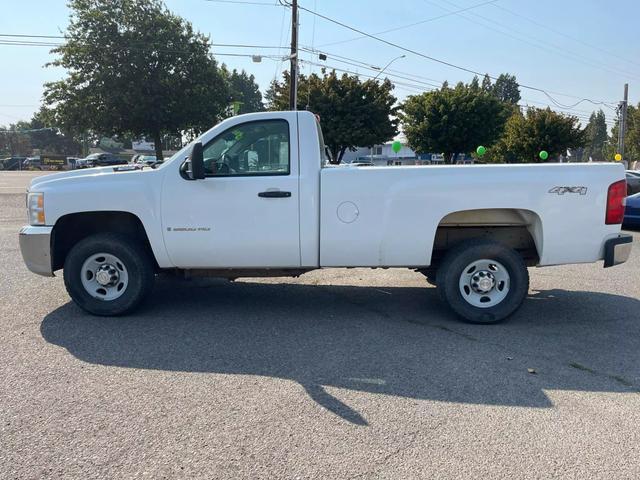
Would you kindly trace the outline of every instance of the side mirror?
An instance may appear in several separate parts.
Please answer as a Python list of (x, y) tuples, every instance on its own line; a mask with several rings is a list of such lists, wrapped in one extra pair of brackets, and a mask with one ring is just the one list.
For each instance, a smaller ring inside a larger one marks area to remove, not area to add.
[(198, 142), (193, 145), (190, 157), (188, 163), (190, 167), (187, 172), (187, 174), (190, 180), (199, 180), (205, 178), (205, 173), (203, 153), (203, 147), (201, 142)]

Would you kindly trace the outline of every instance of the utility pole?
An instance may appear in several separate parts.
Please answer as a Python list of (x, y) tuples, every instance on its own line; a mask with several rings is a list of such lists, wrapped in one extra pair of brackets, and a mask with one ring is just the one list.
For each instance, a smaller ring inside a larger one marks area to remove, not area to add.
[(292, 10), (291, 46), (290, 57), (290, 100), (289, 102), (290, 110), (297, 111), (297, 100), (298, 78), (298, 4), (297, 0), (292, 0), (291, 6)]
[(618, 153), (622, 156), (623, 162), (626, 162), (625, 155), (625, 137), (627, 126), (627, 116), (628, 94), (628, 85), (629, 84), (625, 83), (624, 88), (624, 95), (623, 100), (620, 104), (620, 109), (619, 113), (620, 115), (619, 128), (618, 149)]

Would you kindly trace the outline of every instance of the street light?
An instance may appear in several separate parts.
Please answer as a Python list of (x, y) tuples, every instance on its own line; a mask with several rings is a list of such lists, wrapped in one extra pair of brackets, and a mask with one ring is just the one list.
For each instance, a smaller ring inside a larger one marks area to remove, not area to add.
[(406, 57), (406, 55), (402, 55), (393, 59), (386, 64), (385, 67), (383, 67), (373, 79), (374, 80), (376, 80), (391, 64), (398, 60)]

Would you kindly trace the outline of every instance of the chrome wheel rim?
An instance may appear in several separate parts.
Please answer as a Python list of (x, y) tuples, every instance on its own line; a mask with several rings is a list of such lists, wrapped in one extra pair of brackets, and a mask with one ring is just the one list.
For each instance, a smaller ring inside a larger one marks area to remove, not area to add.
[(104, 301), (112, 301), (123, 295), (126, 290), (128, 283), (128, 272), (126, 266), (117, 256), (106, 253), (97, 253), (86, 259), (82, 266), (80, 274), (82, 284), (86, 292), (95, 298)]
[(494, 260), (488, 259), (480, 259), (469, 264), (462, 270), (459, 281), (459, 287), (461, 294), (465, 301), (475, 307), (482, 308), (489, 308), (497, 305), (503, 301), (509, 293), (510, 287), (510, 275), (506, 268), (500, 263)]

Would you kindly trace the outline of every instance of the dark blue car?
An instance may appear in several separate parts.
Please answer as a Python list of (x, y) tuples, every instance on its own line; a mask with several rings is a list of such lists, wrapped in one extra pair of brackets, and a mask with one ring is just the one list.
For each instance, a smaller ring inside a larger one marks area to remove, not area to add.
[(640, 193), (637, 193), (626, 198), (626, 203), (624, 219), (623, 226), (629, 227), (640, 228)]

